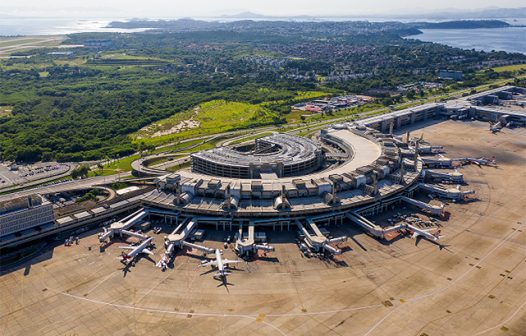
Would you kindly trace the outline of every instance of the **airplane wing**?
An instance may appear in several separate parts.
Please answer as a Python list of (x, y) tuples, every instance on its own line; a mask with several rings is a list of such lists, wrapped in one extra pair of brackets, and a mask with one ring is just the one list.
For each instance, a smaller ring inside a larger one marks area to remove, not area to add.
[(119, 248), (124, 249), (132, 250), (136, 247), (130, 246), (119, 246)]
[(234, 260), (224, 259), (223, 262), (224, 266), (225, 265), (236, 263), (240, 263), (243, 261), (239, 260)]
[(207, 261), (209, 262), (205, 262), (198, 265), (201, 267), (204, 267), (214, 265), (216, 265), (216, 262), (214, 261)]
[(154, 254), (153, 252), (146, 248), (145, 248), (140, 252), (145, 253), (149, 255), (153, 255)]

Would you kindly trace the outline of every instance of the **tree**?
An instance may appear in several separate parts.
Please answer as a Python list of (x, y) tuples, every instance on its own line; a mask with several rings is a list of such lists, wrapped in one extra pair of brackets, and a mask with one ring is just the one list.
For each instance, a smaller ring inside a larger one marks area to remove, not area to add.
[(74, 179), (81, 178), (85, 178), (87, 177), (90, 170), (89, 166), (87, 165), (81, 165), (71, 171), (71, 177)]
[(97, 167), (99, 171), (99, 175), (101, 175), (103, 171), (103, 166), (101, 162), (99, 162), (98, 164), (97, 162)]

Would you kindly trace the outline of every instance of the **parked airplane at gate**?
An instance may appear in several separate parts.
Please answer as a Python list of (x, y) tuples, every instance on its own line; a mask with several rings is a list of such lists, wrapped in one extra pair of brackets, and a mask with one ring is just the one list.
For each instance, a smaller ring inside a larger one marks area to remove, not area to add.
[(497, 133), (501, 131), (503, 127), (501, 123), (499, 122), (495, 123), (489, 122), (489, 129), (493, 134)]
[(434, 231), (433, 229), (424, 230), (411, 227), (413, 228), (409, 228), (409, 231), (413, 233), (412, 234), (411, 238), (416, 240), (415, 241), (415, 245), (419, 245), (418, 244), (421, 239), (424, 239), (436, 245), (442, 250), (443, 248), (447, 248), (448, 245), (440, 244), (439, 240), (444, 237), (441, 234), (441, 230)]
[(143, 241), (137, 246), (130, 246), (132, 245), (124, 246), (120, 246), (121, 249), (125, 249), (132, 250), (128, 253), (122, 252), (120, 259), (122, 263), (126, 265), (134, 263), (139, 255), (142, 254), (153, 255), (153, 252), (148, 248), (152, 243), (153, 238), (149, 237)]
[(496, 167), (497, 165), (495, 157), (489, 158), (482, 157), (478, 158), (472, 158), (466, 157), (464, 158), (457, 158), (452, 160), (455, 161), (459, 161), (462, 165), (469, 164), (475, 164), (479, 166), (491, 166)]
[(239, 260), (235, 260), (223, 259), (222, 256), (222, 252), (218, 249), (215, 250), (216, 259), (214, 260), (208, 261), (204, 261), (198, 266), (202, 267), (211, 266), (217, 268), (218, 272), (214, 275), (214, 278), (225, 279), (228, 274), (230, 274), (227, 269), (229, 264), (237, 263), (241, 263), (243, 261)]

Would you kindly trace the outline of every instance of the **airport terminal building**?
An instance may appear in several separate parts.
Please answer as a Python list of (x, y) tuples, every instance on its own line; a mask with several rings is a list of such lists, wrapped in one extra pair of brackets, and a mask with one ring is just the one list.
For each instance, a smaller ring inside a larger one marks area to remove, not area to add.
[(404, 162), (401, 148), (408, 146), (395, 138), (364, 126), (346, 123), (334, 125), (320, 134), (320, 142), (332, 150), (331, 155), (338, 157), (340, 162), (327, 165), (321, 147), (312, 140), (295, 136), (279, 134), (263, 138), (256, 142), (254, 151), (242, 152), (232, 148), (221, 148), (192, 154), (192, 168), (162, 177), (158, 180), (158, 189), (145, 196), (143, 202), (145, 206), (166, 210), (183, 217), (196, 216), (208, 221), (229, 219), (238, 222), (253, 222), (297, 218), (341, 211), (380, 200), (402, 192), (417, 181), (423, 165), (418, 157), (410, 153)]
[(320, 168), (323, 160), (323, 152), (317, 144), (308, 139), (286, 134), (276, 134), (255, 140), (255, 150), (245, 152), (226, 147), (217, 148), (207, 151), (203, 151), (192, 154), (192, 168), (194, 172), (210, 175), (243, 179), (260, 178), (266, 176), (286, 177), (307, 174)]
[(2, 237), (49, 224), (54, 224), (54, 216), (52, 203), (38, 195), (33, 195), (28, 197), (16, 198), (12, 200), (0, 203), (0, 237)]

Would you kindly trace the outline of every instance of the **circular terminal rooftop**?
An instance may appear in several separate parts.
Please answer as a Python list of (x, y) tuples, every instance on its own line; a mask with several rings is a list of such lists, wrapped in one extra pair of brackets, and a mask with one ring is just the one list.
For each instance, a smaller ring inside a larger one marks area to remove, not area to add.
[(217, 148), (192, 154), (192, 172), (216, 176), (239, 178), (259, 178), (274, 174), (276, 177), (297, 176), (306, 174), (317, 170), (323, 165), (323, 150), (313, 141), (306, 138), (285, 134), (275, 134), (255, 140), (255, 149), (244, 152), (235, 148), (223, 147)]

